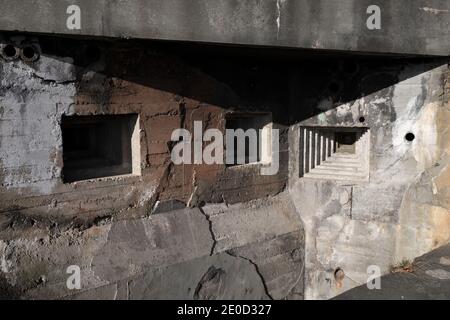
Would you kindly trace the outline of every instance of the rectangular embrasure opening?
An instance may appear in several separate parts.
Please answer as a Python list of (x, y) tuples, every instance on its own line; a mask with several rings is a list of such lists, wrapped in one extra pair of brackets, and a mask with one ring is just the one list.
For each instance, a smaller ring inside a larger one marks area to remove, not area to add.
[(239, 113), (226, 116), (226, 158), (226, 162), (228, 166), (232, 166), (262, 162), (266, 163), (270, 162), (270, 154), (271, 114), (265, 113)]
[(338, 153), (342, 153), (355, 154), (356, 150), (357, 134), (356, 132), (337, 132), (335, 133), (336, 141), (336, 152)]
[(358, 181), (368, 181), (369, 177), (370, 145), (370, 129), (363, 127), (300, 127), (300, 173), (302, 177), (322, 179)]
[(138, 118), (138, 114), (128, 114), (126, 115), (77, 116), (63, 116), (61, 124), (63, 143), (63, 159), (64, 163), (63, 172), (63, 181), (66, 183), (96, 178), (106, 177), (130, 174), (140, 174), (140, 156)]

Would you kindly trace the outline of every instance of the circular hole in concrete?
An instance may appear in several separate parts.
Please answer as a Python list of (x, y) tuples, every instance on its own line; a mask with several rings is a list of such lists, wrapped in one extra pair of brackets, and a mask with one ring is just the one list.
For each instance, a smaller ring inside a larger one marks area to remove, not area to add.
[(8, 58), (13, 58), (17, 56), (17, 50), (13, 45), (9, 44), (5, 46), (4, 45), (3, 51), (3, 55)]
[(415, 137), (416, 136), (412, 133), (410, 132), (405, 135), (405, 140), (409, 142), (410, 142), (414, 141)]
[(23, 61), (30, 62), (35, 61), (39, 58), (39, 54), (37, 50), (34, 46), (30, 45), (22, 48), (20, 55)]
[(344, 280), (345, 276), (345, 274), (343, 270), (339, 267), (335, 269), (334, 273), (334, 277), (337, 282), (342, 282)]
[(29, 59), (33, 58), (36, 52), (35, 52), (33, 47), (26, 47), (24, 48), (23, 49), (23, 55), (24, 57)]
[(32, 59), (34, 57), (35, 53), (36, 53), (34, 48), (32, 47), (27, 47), (23, 48), (23, 56), (28, 59)]
[(359, 119), (360, 124), (361, 123), (364, 123), (365, 121), (365, 117), (361, 116)]

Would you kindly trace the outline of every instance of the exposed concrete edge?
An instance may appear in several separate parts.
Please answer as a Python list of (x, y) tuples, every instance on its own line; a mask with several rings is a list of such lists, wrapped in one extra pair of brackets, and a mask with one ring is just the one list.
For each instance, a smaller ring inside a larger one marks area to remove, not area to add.
[[(23, 1), (19, 4), (13, 1), (1, 0), (2, 17), (0, 21), (0, 30), (75, 35), (169, 40), (248, 45), (256, 45), (369, 52), (438, 55), (450, 55), (450, 45), (445, 28), (450, 12), (447, 2), (437, 0), (429, 1), (426, 8), (420, 0), (381, 1), (379, 5), (382, 11), (383, 22), (381, 30), (369, 30), (365, 24), (369, 16), (366, 11), (373, 3), (368, 0), (344, 0), (334, 3), (324, 0), (261, 0), (238, 3), (228, 0), (213, 2), (201, 0), (193, 0), (188, 3), (182, 0), (150, 1), (144, 3), (138, 0), (118, 1), (89, 1), (85, 0), (69, 1)], [(82, 19), (81, 29), (68, 29), (66, 21), (69, 16), (66, 12), (69, 5), (77, 4), (81, 9)], [(422, 32), (415, 32), (418, 28)]]

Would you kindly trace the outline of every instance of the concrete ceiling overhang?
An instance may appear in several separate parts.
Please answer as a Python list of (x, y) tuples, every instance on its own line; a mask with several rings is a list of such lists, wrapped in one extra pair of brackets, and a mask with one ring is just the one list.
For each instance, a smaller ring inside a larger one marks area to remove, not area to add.
[[(26, 32), (90, 36), (185, 41), (242, 45), (349, 51), (373, 53), (393, 53), (417, 55), (429, 55), (450, 56), (450, 0), (444, 0), (94, 0), (0, 0), (0, 30)], [(81, 11), (81, 29), (68, 29), (67, 20), (71, 15), (66, 12), (70, 5), (77, 5)], [(380, 8), (381, 28), (370, 30), (367, 25), (367, 21), (371, 15), (367, 9), (372, 5), (376, 5)]]

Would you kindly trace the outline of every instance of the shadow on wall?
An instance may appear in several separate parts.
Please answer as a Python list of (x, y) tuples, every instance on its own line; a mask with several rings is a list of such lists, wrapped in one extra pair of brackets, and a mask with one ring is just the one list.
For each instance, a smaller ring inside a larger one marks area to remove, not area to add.
[[(317, 125), (319, 120), (313, 118), (331, 110), (326, 123), (333, 125), (352, 123), (355, 118), (334, 111), (339, 106), (363, 97), (382, 95), (387, 98), (385, 104), (379, 104), (380, 112), (391, 122), (397, 118), (392, 105), (392, 86), (407, 77), (412, 77), (443, 63), (438, 59), (397, 56), (373, 56), (327, 52), (217, 46), (161, 42), (60, 39), (53, 37), (39, 37), (42, 55), (65, 61), (63, 57), (72, 57), (76, 66), (76, 79), (71, 80), (77, 88), (76, 98), (83, 102), (75, 108), (100, 114), (148, 110), (171, 104), (175, 110), (163, 109), (162, 113), (176, 118), (166, 124), (159, 117), (148, 126), (157, 125), (157, 130), (171, 130), (173, 126), (191, 127), (190, 119), (183, 117), (183, 106), (188, 103), (199, 112), (198, 117), (212, 126), (221, 122), (211, 120), (211, 114), (244, 111), (272, 112), (274, 125), (285, 129), (281, 137), (281, 150), (285, 155), (289, 151), (287, 127), (310, 121), (307, 125)], [(162, 145), (159, 157), (163, 159), (157, 165), (170, 167), (167, 171), (156, 178), (143, 175), (136, 193), (148, 190), (150, 185), (161, 176), (163, 181), (156, 199), (186, 199), (185, 195), (181, 198), (176, 192), (185, 181), (191, 186), (192, 179), (199, 185), (199, 179), (209, 180), (207, 185), (197, 193), (208, 192), (207, 196), (200, 197), (190, 205), (203, 206), (204, 202), (221, 202), (221, 190), (217, 191), (217, 179), (206, 169), (199, 175), (199, 168), (188, 173), (173, 170), (165, 161), (168, 145)], [(223, 179), (225, 184), (234, 179), (239, 188), (232, 202), (241, 202), (266, 196), (266, 192), (256, 191), (248, 196), (244, 194), (249, 185), (268, 184), (262, 178), (248, 172), (236, 178)], [(106, 201), (91, 194), (92, 189), (83, 194), (78, 190), (71, 190), (71, 186), (64, 185), (76, 205), (72, 212), (79, 214), (79, 202), (88, 199), (90, 210), (104, 209)], [(271, 190), (276, 193), (283, 189), (288, 178), (288, 156), (280, 159), (285, 163), (277, 182), (282, 182)], [(261, 225), (269, 229), (268, 234), (273, 234), (273, 226), (264, 215), (260, 226), (251, 215), (246, 221), (255, 223), (257, 234), (261, 234)], [(225, 230), (222, 234), (230, 234), (242, 225), (242, 208), (236, 208), (237, 225)], [(40, 207), (28, 211), (35, 213), (43, 208), (42, 215), (46, 215), (54, 209), (43, 199)], [(356, 117), (359, 126), (371, 127), (372, 120), (368, 115)], [(124, 206), (135, 208), (142, 204), (138, 201), (132, 204), (133, 198), (123, 200)], [(211, 228), (222, 223), (208, 219), (202, 221)], [(408, 65), (418, 66), (408, 74), (403, 72)], [(124, 197), (123, 188), (110, 196)], [(230, 215), (223, 219), (223, 225), (228, 226)], [(190, 242), (181, 237), (177, 245)], [(295, 207), (289, 207), (285, 212), (294, 213)], [(160, 140), (167, 144), (166, 135), (161, 135)], [(255, 240), (247, 240), (242, 244), (259, 242)], [(62, 205), (59, 212), (68, 212)], [(82, 103), (86, 101), (90, 104), (89, 109)], [(248, 234), (248, 229), (244, 228), (242, 234)], [(223, 172), (234, 171), (224, 167)], [(256, 211), (264, 213), (263, 206)], [(280, 213), (275, 210), (267, 210), (275, 214)], [(174, 239), (171, 233), (166, 239)], [(196, 193), (190, 189), (188, 195)], [(162, 221), (166, 217), (157, 215)], [(42, 197), (57, 198), (52, 195)]]
[[(271, 112), (274, 125), (283, 130), (280, 137), (281, 163), (280, 173), (271, 180), (264, 180), (249, 173), (245, 176), (230, 175), (227, 168), (213, 169), (220, 174), (216, 176), (206, 169), (195, 177), (199, 180), (208, 180), (197, 193), (207, 192), (208, 196), (201, 197), (196, 194), (197, 202), (222, 202), (220, 192), (211, 191), (219, 176), (223, 186), (233, 183), (238, 186), (244, 182), (249, 186), (274, 185), (245, 196), (239, 191), (229, 198), (230, 203), (249, 200), (278, 193), (286, 187), (288, 176), (288, 127), (306, 121), (318, 124), (313, 118), (337, 107), (375, 93), (388, 97), (392, 95), (392, 86), (407, 77), (412, 77), (442, 63), (438, 58), (395, 56), (374, 56), (325, 51), (240, 47), (172, 42), (91, 40), (49, 37), (41, 36), (39, 40), (42, 55), (65, 61), (66, 57), (72, 58), (76, 67), (77, 99), (88, 101), (92, 108), (84, 108), (89, 115), (95, 109), (98, 114), (108, 114), (111, 110), (127, 112), (134, 109), (136, 95), (140, 92), (139, 108), (147, 110), (168, 104), (168, 98), (153, 101), (158, 94), (153, 95), (136, 87), (172, 94), (171, 102), (180, 108), (164, 112), (179, 117), (179, 123), (173, 122), (169, 124), (191, 129), (193, 120), (203, 120), (209, 127), (222, 126), (218, 109), (223, 113), (238, 111), (243, 112)], [(187, 166), (175, 173), (170, 167), (162, 178), (168, 181), (161, 189), (167, 193), (166, 199), (176, 199), (186, 202), (195, 192), (190, 185), (181, 197), (176, 191), (180, 184), (190, 184), (195, 174), (194, 169)], [(340, 115), (336, 111), (327, 118), (328, 124), (335, 125), (354, 121), (348, 114)], [(396, 119), (395, 111), (389, 103), (380, 106), (383, 114), (392, 121)], [(168, 154), (172, 146), (168, 139), (158, 147), (160, 154)], [(407, 75), (402, 74), (404, 67), (411, 64), (420, 66)], [(190, 100), (191, 113), (186, 117), (185, 100)], [(373, 121), (368, 117), (359, 117), (367, 127)], [(155, 163), (167, 165), (160, 155)], [(134, 88), (122, 87), (123, 82), (132, 83)], [(171, 178), (176, 175), (183, 178), (181, 182)], [(212, 120), (211, 115), (215, 112), (216, 120)]]
[[(267, 111), (274, 110), (279, 112), (274, 115), (274, 123), (290, 126), (311, 118), (338, 106), (386, 89), (401, 81), (432, 69), (446, 62), (446, 58), (419, 57), (399, 55), (372, 55), (344, 52), (271, 48), (234, 47), (203, 44), (153, 41), (122, 41), (62, 39), (39, 37), (43, 55), (57, 57), (72, 57), (78, 69), (79, 76), (91, 71), (170, 93), (229, 110)], [(192, 67), (198, 75), (202, 73), (221, 83), (226, 90), (218, 90), (214, 83), (205, 81), (197, 82), (192, 79)], [(400, 73), (406, 66), (416, 64), (421, 66), (407, 75)], [(319, 102), (328, 101), (327, 109)], [(105, 61), (100, 69), (97, 63), (101, 60)]]

